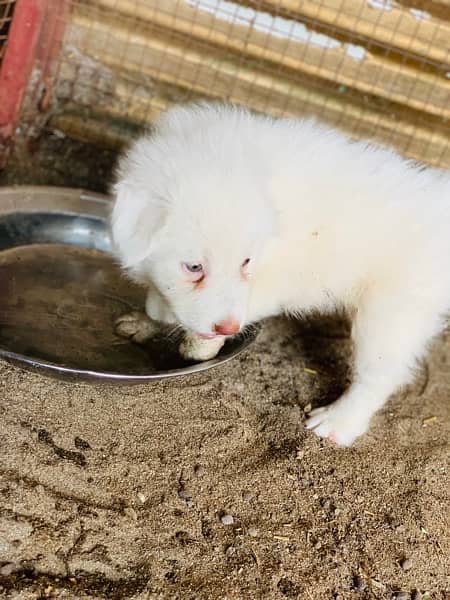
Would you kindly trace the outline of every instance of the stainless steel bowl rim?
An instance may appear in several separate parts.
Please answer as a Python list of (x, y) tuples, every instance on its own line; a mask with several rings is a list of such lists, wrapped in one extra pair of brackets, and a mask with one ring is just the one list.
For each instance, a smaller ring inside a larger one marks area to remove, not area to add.
[[(109, 218), (113, 197), (75, 188), (40, 186), (11, 186), (0, 189), (0, 217), (14, 213), (37, 213), (41, 212), (83, 216), (105, 220)], [(255, 327), (244, 336), (241, 344), (229, 354), (190, 366), (166, 371), (158, 371), (146, 374), (126, 374), (102, 371), (73, 368), (11, 351), (0, 347), (0, 357), (11, 363), (29, 368), (43, 373), (52, 376), (83, 381), (119, 383), (130, 384), (152, 382), (159, 380), (187, 376), (204, 372), (214, 367), (227, 363), (245, 350), (255, 339), (259, 329)]]

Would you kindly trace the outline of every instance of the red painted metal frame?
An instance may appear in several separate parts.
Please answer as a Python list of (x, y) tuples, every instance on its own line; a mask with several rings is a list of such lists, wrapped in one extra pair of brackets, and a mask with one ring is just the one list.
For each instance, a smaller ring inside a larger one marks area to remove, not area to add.
[(45, 0), (17, 0), (14, 10), (13, 16), (9, 31), (6, 49), (0, 71), (0, 165), (5, 162), (11, 140), (13, 136), (21, 104), (35, 57), (38, 40), (45, 12)]
[(38, 97), (34, 99), (36, 111), (45, 111), (49, 107), (52, 85), (52, 67), (55, 56), (60, 47), (66, 15), (69, 7), (69, 0), (17, 0), (9, 30), (6, 50), (0, 68), (0, 168), (5, 166), (14, 136), (23, 100), (33, 68), (38, 68), (34, 92)]

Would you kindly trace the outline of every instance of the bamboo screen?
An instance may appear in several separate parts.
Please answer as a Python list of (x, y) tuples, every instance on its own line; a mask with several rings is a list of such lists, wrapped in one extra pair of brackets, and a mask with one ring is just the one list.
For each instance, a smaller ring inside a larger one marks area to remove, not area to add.
[(138, 129), (152, 121), (158, 113), (172, 104), (202, 98), (225, 99), (271, 115), (312, 115), (357, 137), (370, 138), (395, 147), (407, 157), (450, 168), (450, 0), (72, 0), (62, 50), (58, 60), (55, 89), (57, 110), (50, 124), (70, 135), (106, 146), (121, 146)]

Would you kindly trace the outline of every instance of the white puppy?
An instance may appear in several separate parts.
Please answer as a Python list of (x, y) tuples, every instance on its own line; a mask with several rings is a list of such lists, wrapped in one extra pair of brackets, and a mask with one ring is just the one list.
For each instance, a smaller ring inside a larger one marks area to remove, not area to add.
[[(428, 342), (441, 329), (450, 304), (450, 178), (447, 172), (420, 168), (398, 157), (393, 152), (350, 140), (309, 120), (275, 120), (224, 105), (200, 105), (171, 109), (157, 124), (155, 133), (137, 141), (122, 162), (115, 192), (117, 197), (112, 218), (113, 237), (120, 261), (132, 276), (149, 287), (146, 311), (150, 319), (181, 324), (189, 334), (181, 350), (187, 356), (205, 359), (217, 354), (226, 335), (233, 335), (249, 323), (280, 313), (300, 315), (313, 309), (327, 312), (345, 308), (353, 318), (352, 337), (354, 344), (353, 383), (343, 396), (327, 407), (314, 409), (307, 422), (307, 427), (341, 445), (349, 445), (368, 428), (370, 417), (400, 385), (407, 383)], [(148, 324), (135, 322), (128, 334), (147, 328)]]

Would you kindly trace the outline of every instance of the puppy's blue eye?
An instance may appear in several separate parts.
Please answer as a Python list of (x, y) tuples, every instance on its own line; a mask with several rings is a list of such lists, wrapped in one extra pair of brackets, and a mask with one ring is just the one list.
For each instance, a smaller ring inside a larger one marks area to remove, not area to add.
[(192, 273), (200, 273), (203, 271), (203, 267), (202, 264), (198, 263), (192, 263), (194, 264), (189, 263), (185, 263), (185, 266), (188, 271)]

